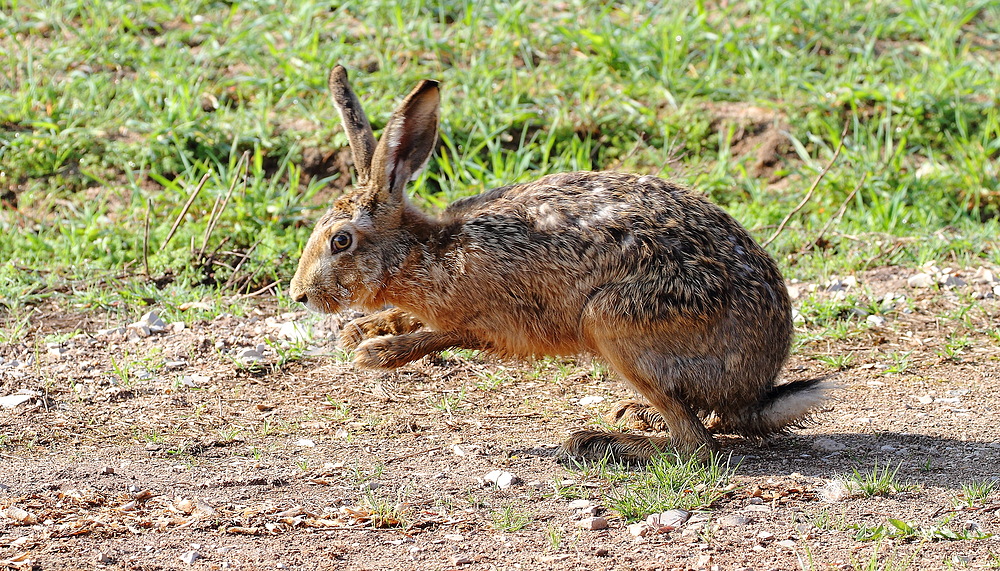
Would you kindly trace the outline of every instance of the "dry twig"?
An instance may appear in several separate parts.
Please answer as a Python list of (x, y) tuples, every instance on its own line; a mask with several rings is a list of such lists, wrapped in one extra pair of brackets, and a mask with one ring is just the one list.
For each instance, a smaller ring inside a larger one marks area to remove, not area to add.
[(161, 253), (170, 241), (178, 229), (181, 222), (189, 210), (195, 199), (202, 189), (211, 175), (211, 172), (206, 172), (196, 187), (189, 196), (180, 213), (174, 222), (164, 242), (159, 249), (157, 253)]
[(821, 180), (822, 180), (838, 158), (840, 153), (844, 146), (844, 140), (850, 125), (846, 124), (842, 132), (838, 144), (834, 153), (830, 160), (817, 177), (806, 194), (797, 206), (790, 212), (786, 215), (770, 238), (765, 241), (761, 246), (765, 248), (770, 244), (778, 237), (792, 217), (802, 209), (811, 198)]

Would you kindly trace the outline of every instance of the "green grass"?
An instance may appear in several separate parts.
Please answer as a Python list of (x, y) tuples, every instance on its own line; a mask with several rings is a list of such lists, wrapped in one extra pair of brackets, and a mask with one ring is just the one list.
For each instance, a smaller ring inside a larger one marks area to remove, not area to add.
[(889, 465), (879, 465), (877, 461), (868, 470), (860, 471), (856, 467), (848, 478), (846, 483), (851, 490), (866, 497), (881, 496), (886, 496), (913, 488), (913, 486), (902, 482), (898, 477), (899, 465), (893, 468)]
[[(726, 493), (726, 489), (736, 470), (714, 455), (707, 463), (693, 457), (683, 458), (675, 454), (660, 454), (652, 458), (641, 472), (621, 471), (605, 478), (614, 483), (607, 497), (608, 506), (620, 514), (626, 521), (631, 522), (642, 519), (651, 514), (678, 508), (689, 510), (708, 508)], [(607, 465), (606, 470), (616, 470), (613, 466)]]
[(531, 516), (525, 513), (519, 512), (513, 506), (509, 506), (502, 509), (493, 511), (491, 515), (493, 528), (498, 531), (509, 532), (516, 532), (525, 528), (531, 521)]
[(966, 482), (961, 485), (961, 491), (954, 500), (955, 506), (972, 508), (985, 503), (988, 497), (1000, 489), (1000, 481), (993, 479), (987, 480), (977, 480)]
[(977, 540), (989, 538), (993, 536), (976, 528), (961, 528), (953, 529), (949, 525), (954, 517), (950, 515), (937, 524), (929, 526), (921, 526), (914, 523), (892, 518), (887, 518), (886, 522), (872, 525), (866, 524), (855, 524), (847, 527), (854, 532), (853, 538), (857, 541), (879, 541), (889, 538), (907, 541), (907, 540), (922, 539), (931, 541), (940, 540), (952, 541), (963, 540)]
[[(832, 156), (846, 125), (844, 148), (812, 199), (771, 246), (789, 276), (805, 279), (886, 264), (918, 265), (930, 260), (960, 265), (1000, 261), (996, 240), (1000, 199), (1000, 73), (994, 59), (1000, 7), (989, 1), (834, 3), (815, 0), (751, 1), (720, 7), (699, 1), (634, 5), (575, 0), (555, 6), (525, 0), (348, 2), (265, 0), (223, 4), (206, 0), (82, 2), (78, 0), (0, 0), (0, 210), (0, 321), (16, 335), (26, 307), (70, 298), (75, 309), (139, 315), (144, 304), (164, 307), (169, 317), (184, 300), (213, 300), (212, 312), (232, 311), (231, 292), (250, 293), (270, 286), (282, 304), (290, 303), (283, 293), (310, 228), (328, 197), (319, 193), (335, 173), (314, 167), (315, 160), (347, 145), (325, 90), (326, 72), (335, 62), (345, 63), (377, 130), (412, 83), (425, 76), (444, 80), (441, 144), (428, 169), (412, 187), (418, 201), (431, 209), (490, 187), (570, 169), (621, 169), (665, 175), (701, 188), (765, 240)], [(740, 149), (740, 135), (773, 124), (787, 135), (784, 149), (764, 172), (757, 167), (757, 152)], [(740, 127), (729, 110), (751, 106), (766, 119)], [(844, 215), (826, 231), (821, 246), (791, 257), (814, 240), (843, 203)], [(206, 183), (182, 217), (183, 207), (206, 174)], [(899, 236), (920, 236), (921, 240), (899, 248)], [(866, 183), (845, 203), (864, 175)]]

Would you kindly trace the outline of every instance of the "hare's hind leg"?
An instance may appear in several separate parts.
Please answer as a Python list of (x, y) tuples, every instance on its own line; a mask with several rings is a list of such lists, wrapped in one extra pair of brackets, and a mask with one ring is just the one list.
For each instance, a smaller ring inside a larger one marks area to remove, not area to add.
[(355, 351), (354, 364), (360, 367), (366, 368), (389, 369), (395, 368), (428, 355), (448, 348), (459, 347), (471, 349), (487, 348), (477, 340), (461, 333), (450, 331), (418, 331), (399, 335), (389, 335), (368, 339), (360, 344)]
[[(682, 399), (681, 392), (686, 384), (696, 383), (713, 374), (713, 369), (717, 369), (710, 360), (698, 359), (687, 360), (669, 355), (655, 349), (643, 348), (635, 344), (634, 339), (605, 338), (597, 341), (599, 352), (638, 392), (644, 396), (659, 415), (669, 431), (669, 443), (671, 448), (683, 454), (695, 454), (706, 458), (715, 448), (715, 441), (692, 408)], [(613, 455), (619, 447), (625, 452), (635, 450), (630, 459), (641, 460), (644, 453), (647, 457), (663, 447), (664, 439), (654, 439), (618, 433), (588, 432), (571, 436), (564, 446), (566, 454), (577, 455), (574, 451), (585, 452), (587, 457), (604, 456), (598, 451), (602, 447)], [(644, 438), (649, 445), (640, 444)]]
[(418, 331), (424, 325), (409, 313), (397, 308), (391, 308), (355, 319), (345, 324), (341, 330), (339, 337), (340, 347), (345, 350), (354, 350), (366, 339), (387, 335), (396, 335)]

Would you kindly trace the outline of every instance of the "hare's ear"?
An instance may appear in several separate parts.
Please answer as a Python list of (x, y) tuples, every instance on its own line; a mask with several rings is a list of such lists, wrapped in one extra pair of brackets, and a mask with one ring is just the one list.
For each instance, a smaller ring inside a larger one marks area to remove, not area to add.
[(367, 184), (370, 178), (372, 158), (376, 147), (376, 142), (368, 119), (358, 99), (350, 86), (345, 68), (337, 64), (331, 71), (329, 78), (329, 86), (333, 100), (341, 118), (343, 126), (348, 137), (358, 175), (359, 186)]
[(403, 202), (405, 185), (424, 167), (432, 154), (436, 144), (439, 116), (439, 90), (437, 81), (423, 80), (411, 92), (392, 115), (381, 135), (372, 160), (371, 172), (374, 203)]

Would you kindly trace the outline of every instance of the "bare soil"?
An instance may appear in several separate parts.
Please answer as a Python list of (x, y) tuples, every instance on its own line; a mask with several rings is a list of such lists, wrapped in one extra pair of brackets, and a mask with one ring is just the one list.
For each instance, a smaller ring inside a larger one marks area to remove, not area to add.
[[(974, 283), (974, 269), (945, 272), (969, 283), (917, 288), (905, 283), (917, 271), (882, 267), (847, 282), (790, 285), (800, 307), (849, 295), (862, 301), (883, 299), (886, 292), (906, 296), (869, 325), (860, 313), (844, 328), (801, 327), (802, 344), (786, 366), (786, 379), (835, 374), (841, 386), (811, 425), (761, 444), (723, 437), (723, 449), (741, 460), (732, 487), (693, 521), (670, 531), (635, 537), (607, 502), (617, 485), (592, 472), (556, 462), (556, 447), (572, 430), (590, 426), (632, 392), (588, 359), (503, 362), (464, 352), (426, 359), (388, 374), (356, 370), (334, 349), (338, 318), (281, 313), (265, 300), (247, 314), (176, 326), (144, 337), (100, 330), (128, 324), (54, 304), (37, 308), (24, 338), (0, 347), (0, 397), (33, 390), (21, 404), (0, 410), (0, 565), (13, 569), (403, 569), (784, 569), (983, 568), (1000, 566), (1000, 544), (996, 538), (950, 539), (918, 532), (875, 540), (858, 539), (859, 529), (898, 519), (926, 531), (942, 525), (963, 538), (1000, 532), (1000, 494), (961, 504), (961, 483), (1000, 477), (1000, 399), (995, 282)], [(911, 486), (871, 498), (857, 491), (846, 495), (836, 482), (855, 471), (870, 472), (874, 464), (899, 468), (896, 479)], [(590, 499), (609, 522), (607, 530), (584, 530), (569, 503), (578, 498)], [(291, 322), (314, 324), (308, 352), (286, 340)], [(512, 473), (517, 482), (504, 490), (483, 478), (494, 469)], [(270, 340), (257, 366), (247, 366), (237, 356)]]

